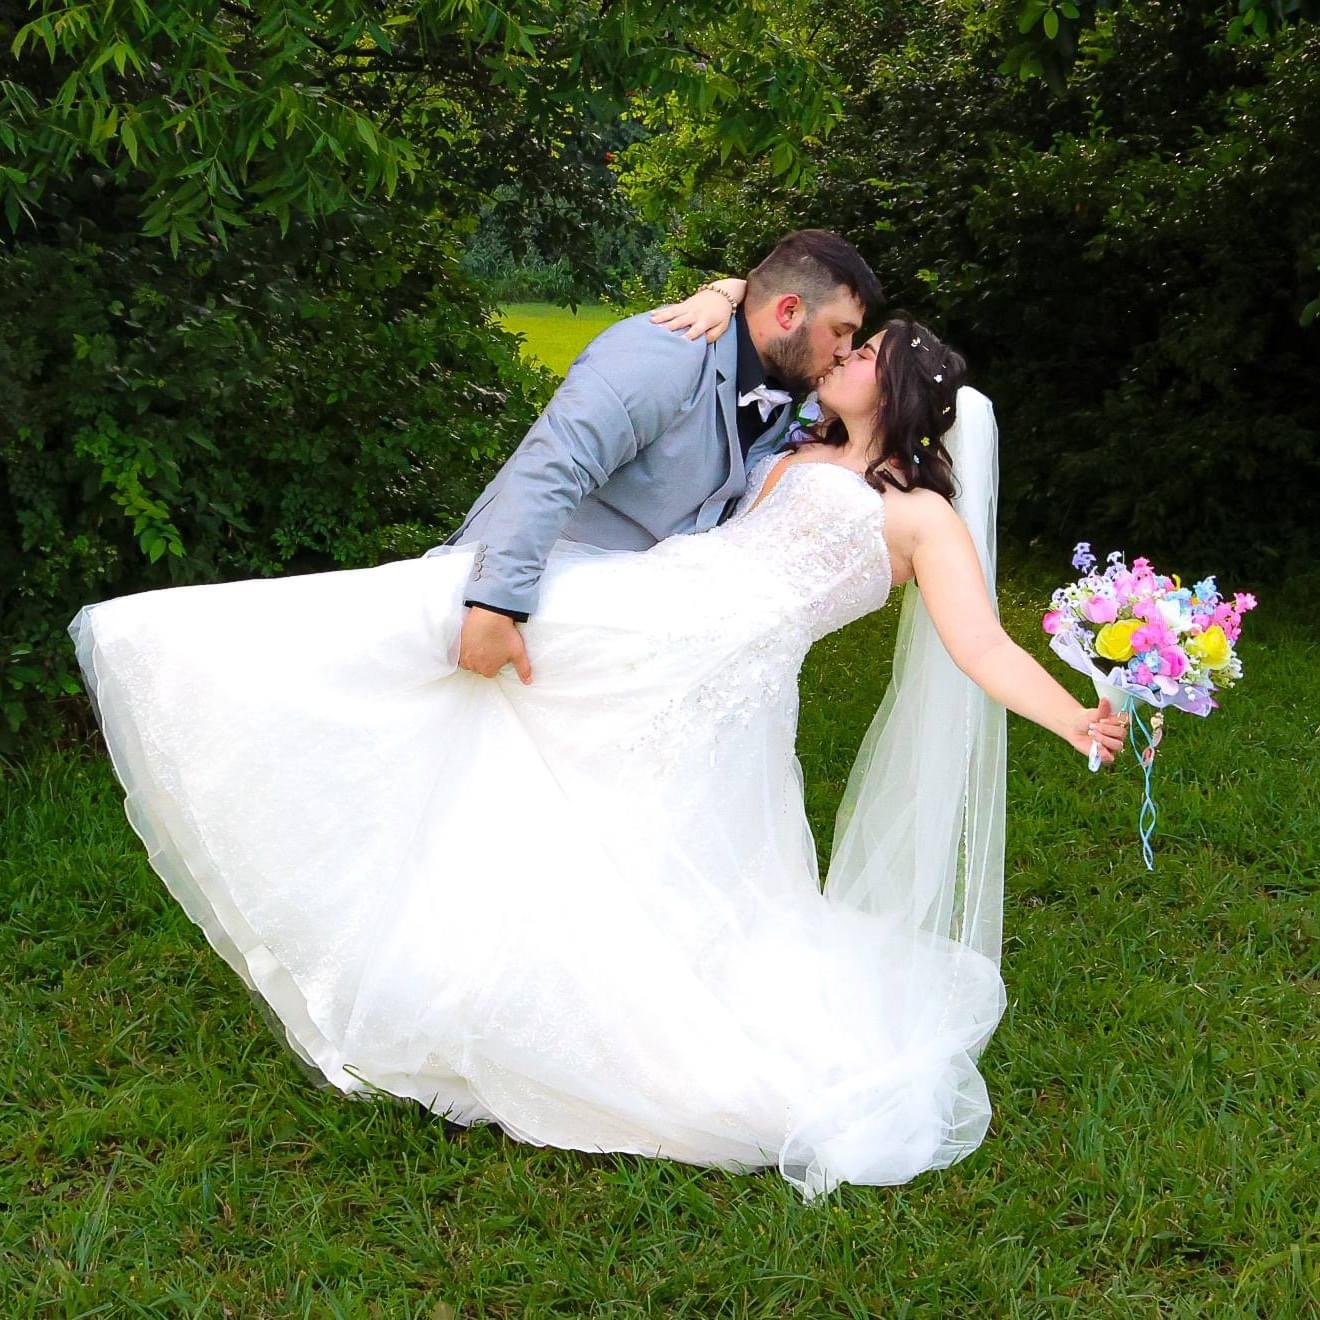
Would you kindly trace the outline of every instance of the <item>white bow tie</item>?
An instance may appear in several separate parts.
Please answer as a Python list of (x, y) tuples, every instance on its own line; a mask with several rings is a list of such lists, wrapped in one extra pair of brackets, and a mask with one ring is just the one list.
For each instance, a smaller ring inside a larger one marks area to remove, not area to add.
[(766, 422), (775, 408), (792, 401), (792, 394), (786, 391), (774, 389), (762, 384), (738, 396), (738, 406), (741, 407), (756, 399), (762, 421)]

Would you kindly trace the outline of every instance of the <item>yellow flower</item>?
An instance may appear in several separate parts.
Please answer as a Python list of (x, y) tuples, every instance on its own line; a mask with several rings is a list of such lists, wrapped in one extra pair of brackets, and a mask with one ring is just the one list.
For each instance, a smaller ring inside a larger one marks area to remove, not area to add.
[(1198, 635), (1189, 639), (1185, 648), (1192, 658), (1201, 661), (1209, 670), (1218, 670), (1228, 665), (1231, 659), (1231, 648), (1222, 626), (1213, 625)]
[(1132, 636), (1143, 625), (1143, 621), (1138, 619), (1124, 619), (1107, 624), (1098, 631), (1095, 645), (1097, 653), (1103, 658), (1121, 662), (1129, 660), (1133, 655)]

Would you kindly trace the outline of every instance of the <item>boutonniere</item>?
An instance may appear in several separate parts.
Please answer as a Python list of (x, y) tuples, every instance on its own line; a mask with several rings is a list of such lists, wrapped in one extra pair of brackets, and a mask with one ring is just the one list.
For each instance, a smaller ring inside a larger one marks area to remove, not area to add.
[(798, 429), (807, 429), (820, 420), (823, 411), (819, 402), (817, 393), (813, 391), (806, 396), (797, 406), (792, 416), (791, 428)]

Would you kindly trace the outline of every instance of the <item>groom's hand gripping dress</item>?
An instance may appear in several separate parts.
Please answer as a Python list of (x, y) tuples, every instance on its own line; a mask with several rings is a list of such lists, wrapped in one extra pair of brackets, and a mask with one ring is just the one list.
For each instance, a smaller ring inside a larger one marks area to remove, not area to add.
[(512, 617), (475, 605), (470, 606), (460, 635), (459, 667), (486, 677), (492, 677), (507, 664), (512, 664), (524, 685), (532, 682), (532, 671), (524, 640)]

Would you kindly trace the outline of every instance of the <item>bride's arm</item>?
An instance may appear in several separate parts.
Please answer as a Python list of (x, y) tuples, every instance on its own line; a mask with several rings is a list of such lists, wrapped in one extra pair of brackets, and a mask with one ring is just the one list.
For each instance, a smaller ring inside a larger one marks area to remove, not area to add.
[(1106, 701), (1094, 708), (1084, 707), (1029, 654), (1009, 638), (996, 618), (972, 540), (960, 517), (944, 499), (933, 495), (917, 524), (911, 560), (920, 592), (943, 644), (958, 667), (999, 703), (1059, 736), (1084, 755), (1088, 754), (1093, 734), (1100, 745), (1102, 760), (1109, 764), (1124, 744), (1125, 723), (1113, 714)]
[(727, 278), (712, 282), (712, 286), (705, 286), (680, 303), (660, 307), (651, 314), (651, 321), (674, 331), (685, 330), (687, 339), (694, 340), (703, 335), (709, 343), (718, 340), (729, 326), (735, 310), (744, 300), (747, 281), (736, 278)]

